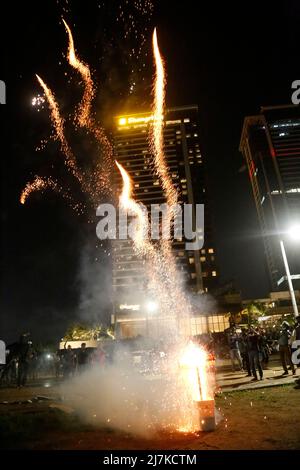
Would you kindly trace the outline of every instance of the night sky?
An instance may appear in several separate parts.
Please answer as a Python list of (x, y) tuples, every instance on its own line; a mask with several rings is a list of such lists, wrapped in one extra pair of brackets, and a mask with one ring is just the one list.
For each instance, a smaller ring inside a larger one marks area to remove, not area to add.
[[(89, 225), (84, 217), (78, 217), (56, 193), (34, 194), (25, 206), (19, 204), (19, 195), (26, 183), (36, 174), (55, 175), (65, 184), (70, 184), (55, 142), (50, 141), (43, 152), (34, 151), (42, 139), (50, 139), (51, 125), (47, 109), (38, 112), (31, 105), (31, 98), (41, 91), (35, 79), (35, 73), (41, 75), (55, 92), (64, 114), (68, 114), (81, 96), (81, 90), (76, 75), (68, 65), (63, 55), (67, 47), (67, 38), (60, 19), (62, 14), (72, 27), (76, 48), (81, 58), (90, 64), (99, 89), (95, 103), (96, 116), (107, 126), (114, 112), (147, 109), (151, 85), (152, 64), (151, 51), (151, 32), (154, 25), (158, 27), (160, 47), (166, 61), (168, 79), (167, 90), (167, 105), (199, 104), (202, 153), (207, 163), (214, 218), (214, 230), (222, 282), (233, 280), (245, 298), (266, 296), (268, 289), (258, 224), (247, 173), (239, 171), (244, 163), (238, 149), (244, 115), (257, 114), (261, 105), (291, 104), (291, 83), (299, 77), (299, 38), (300, 4), (297, 0), (283, 2), (257, 1), (226, 4), (197, 1), (174, 2), (166, 1), (154, 2), (153, 15), (136, 16), (136, 37), (125, 38), (123, 22), (115, 21), (124, 7), (125, 16), (129, 11), (125, 1), (79, 1), (12, 2), (6, 21), (9, 28), (1, 42), (5, 68), (1, 70), (0, 79), (6, 81), (8, 104), (0, 106), (1, 119), (2, 205), (1, 211), (2, 231), (1, 245), (2, 263), (0, 337), (8, 341), (15, 340), (23, 330), (31, 331), (36, 340), (57, 341), (73, 319), (105, 319), (110, 308), (107, 270), (110, 258), (99, 249), (96, 264), (94, 249), (97, 243), (94, 225)], [(141, 34), (145, 36), (142, 53), (129, 55), (133, 42), (135, 47), (144, 40)], [(96, 281), (86, 294), (85, 287), (90, 274)], [(74, 144), (81, 158), (85, 151)], [(128, 93), (133, 80), (135, 84), (133, 94)], [(72, 186), (76, 196), (80, 198), (76, 186)]]

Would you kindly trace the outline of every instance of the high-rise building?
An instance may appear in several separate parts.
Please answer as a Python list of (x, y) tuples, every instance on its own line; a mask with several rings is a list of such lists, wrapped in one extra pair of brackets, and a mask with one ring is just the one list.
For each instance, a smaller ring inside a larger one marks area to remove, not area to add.
[[(212, 238), (212, 233), (210, 221), (210, 207), (207, 200), (207, 188), (204, 161), (200, 147), (197, 106), (182, 106), (166, 110), (164, 118), (164, 149), (170, 176), (178, 191), (180, 203), (205, 204), (204, 246), (201, 250), (189, 251), (185, 249), (185, 240), (174, 240), (172, 246), (178, 269), (181, 273), (187, 288), (194, 292), (206, 292), (214, 288), (217, 284), (219, 273), (216, 266), (215, 249)], [(163, 204), (166, 200), (159, 180), (153, 169), (153, 159), (149, 147), (149, 131), (152, 121), (152, 113), (146, 112), (137, 114), (123, 115), (115, 117), (115, 124), (114, 141), (116, 158), (129, 174), (133, 182), (134, 188), (134, 198), (145, 205), (150, 212), (150, 204)], [(131, 240), (114, 240), (113, 245), (113, 285), (116, 310), (122, 305), (137, 305), (144, 299), (146, 286), (143, 270), (143, 261), (133, 252)], [(122, 185), (121, 177), (117, 175), (116, 186), (121, 189)]]
[(294, 283), (298, 284), (300, 276), (300, 265), (299, 246), (287, 238), (286, 233), (289, 226), (300, 222), (300, 106), (289, 105), (288, 106), (262, 107), (259, 115), (245, 117), (240, 144), (240, 150), (243, 154), (248, 168), (249, 176), (261, 230), (266, 257), (266, 262), (272, 290), (277, 290), (286, 287), (286, 278), (280, 248), (279, 240), (283, 236)]

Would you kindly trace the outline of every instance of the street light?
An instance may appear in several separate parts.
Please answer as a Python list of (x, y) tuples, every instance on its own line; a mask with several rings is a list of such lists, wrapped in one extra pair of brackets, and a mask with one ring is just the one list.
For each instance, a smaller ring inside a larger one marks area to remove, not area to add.
[(295, 241), (300, 241), (300, 224), (296, 224), (292, 226), (291, 226), (288, 231), (288, 234), (291, 239)]
[[(295, 317), (299, 316), (298, 308), (294, 290), (288, 262), (285, 248), (283, 240), (281, 238), (280, 243), (281, 251), (285, 268), (287, 279), (289, 289), (293, 308), (294, 315)], [(298, 224), (291, 226), (287, 231), (287, 233), (292, 240), (296, 241), (300, 241), (300, 225)]]

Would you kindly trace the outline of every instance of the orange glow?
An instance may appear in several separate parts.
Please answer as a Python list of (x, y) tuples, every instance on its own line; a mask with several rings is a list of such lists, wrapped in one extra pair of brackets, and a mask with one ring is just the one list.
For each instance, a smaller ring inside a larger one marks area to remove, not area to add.
[(132, 183), (129, 175), (123, 167), (123, 166), (116, 161), (115, 162), (121, 174), (123, 182), (123, 186), (122, 191), (120, 198), (120, 202), (122, 207), (137, 218), (137, 223), (134, 238), (133, 240), (137, 249), (143, 252), (152, 251), (152, 245), (145, 238), (148, 228), (148, 222), (147, 215), (143, 211), (141, 207), (132, 197)]
[(68, 52), (68, 60), (71, 66), (77, 70), (80, 74), (84, 82), (85, 86), (84, 94), (82, 100), (81, 105), (79, 110), (78, 121), (81, 126), (86, 126), (90, 117), (91, 103), (94, 97), (94, 88), (89, 67), (81, 61), (79, 59), (76, 55), (72, 33), (70, 28), (64, 19), (63, 20), (64, 25), (68, 34), (69, 41)]
[(210, 400), (214, 398), (213, 390), (210, 384), (207, 367), (208, 367), (208, 355), (206, 351), (192, 342), (190, 342), (184, 352), (180, 360), (180, 364), (184, 369), (186, 374), (185, 379), (186, 384), (189, 388), (193, 401), (201, 401)]

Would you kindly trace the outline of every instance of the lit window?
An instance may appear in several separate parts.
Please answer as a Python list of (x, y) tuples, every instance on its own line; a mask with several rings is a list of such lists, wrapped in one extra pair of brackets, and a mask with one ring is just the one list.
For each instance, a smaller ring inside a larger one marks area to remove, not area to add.
[(139, 187), (139, 183), (135, 183), (135, 187), (138, 188)]
[(201, 254), (205, 254), (206, 253), (205, 249), (201, 249)]
[(214, 249), (213, 248), (209, 248), (208, 251), (208, 253), (213, 254), (214, 253)]
[(206, 261), (206, 257), (205, 256), (201, 256), (200, 259), (201, 262), (205, 262)]
[(216, 271), (212, 271), (212, 276), (215, 277), (217, 276), (217, 272)]
[(189, 259), (189, 263), (192, 264), (194, 264), (195, 260), (194, 257), (190, 257)]

